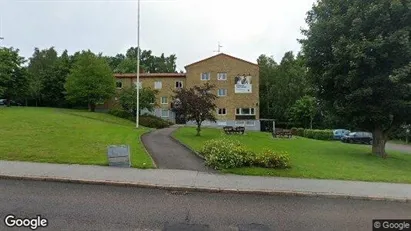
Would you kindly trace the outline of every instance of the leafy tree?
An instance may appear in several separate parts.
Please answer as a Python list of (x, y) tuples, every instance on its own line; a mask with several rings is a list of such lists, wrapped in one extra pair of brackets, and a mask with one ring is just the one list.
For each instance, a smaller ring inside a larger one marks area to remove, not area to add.
[[(145, 72), (152, 73), (172, 73), (176, 72), (176, 56), (173, 54), (167, 57), (163, 54), (157, 57), (158, 56), (153, 55), (151, 50), (140, 50), (140, 63), (141, 67)], [(126, 55), (118, 54), (116, 59), (112, 57), (108, 60), (116, 60), (111, 62), (113, 66), (117, 61), (118, 63), (116, 67), (112, 67), (113, 71), (117, 73), (135, 73), (137, 69), (137, 47), (132, 47), (127, 50)]]
[(97, 103), (101, 103), (115, 95), (115, 82), (110, 67), (105, 59), (97, 56), (90, 51), (83, 51), (77, 58), (73, 67), (67, 79), (65, 86), (67, 93), (67, 100), (80, 103), (87, 103), (90, 111), (94, 112)]
[(368, 130), (373, 132), (373, 138), (372, 152), (386, 158), (385, 145), (391, 131), (405, 122), (411, 122), (411, 104), (411, 4), (410, 0), (379, 0), (367, 1), (323, 0), (317, 2), (308, 13), (306, 20), (309, 29), (301, 31), (305, 37), (301, 41), (306, 62), (309, 69), (309, 75), (312, 82), (317, 88), (317, 96), (326, 103), (328, 109), (340, 117), (355, 124), (359, 128)]
[(308, 93), (309, 87), (306, 80), (306, 70), (303, 57), (299, 53), (296, 58), (292, 52), (286, 52), (279, 65), (277, 64), (273, 58), (262, 55), (259, 57), (257, 61), (260, 67), (260, 103), (261, 117), (269, 118), (273, 118), (279, 121), (288, 121), (287, 112), (294, 104), (301, 97)]
[(318, 111), (318, 104), (315, 98), (310, 96), (305, 96), (295, 102), (294, 106), (291, 107), (289, 112), (291, 120), (300, 124), (304, 124), (306, 128), (307, 127), (309, 126), (311, 130), (313, 127), (313, 121)]
[[(137, 91), (136, 87), (128, 87), (130, 88), (123, 89), (119, 94), (119, 99), (120, 105), (124, 111), (129, 112), (131, 116), (135, 117), (136, 115), (136, 101)], [(155, 100), (158, 93), (158, 90), (154, 90), (150, 88), (143, 88), (139, 89), (139, 111), (141, 115), (141, 110), (146, 109), (150, 111), (153, 111), (155, 106), (156, 106)]]
[(8, 105), (10, 106), (10, 101), (14, 100), (19, 98), (19, 96), (24, 95), (27, 90), (27, 72), (26, 68), (22, 67), (25, 61), (23, 57), (19, 56), (19, 50), (12, 48), (0, 48), (0, 96), (5, 97)]
[(214, 122), (216, 121), (215, 113), (216, 107), (215, 100), (218, 97), (210, 92), (216, 87), (207, 83), (200, 86), (195, 86), (191, 88), (187, 89), (186, 88), (180, 89), (174, 91), (175, 95), (173, 97), (174, 105), (173, 110), (176, 114), (181, 115), (188, 121), (195, 121), (197, 128), (197, 136), (200, 136), (202, 121), (208, 120)]

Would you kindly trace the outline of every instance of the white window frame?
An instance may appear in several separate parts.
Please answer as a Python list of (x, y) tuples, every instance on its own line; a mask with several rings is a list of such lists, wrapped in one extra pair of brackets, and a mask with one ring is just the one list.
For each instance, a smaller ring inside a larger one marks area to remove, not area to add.
[[(168, 118), (169, 116), (169, 110), (165, 109), (162, 109), (161, 112), (161, 117), (164, 118)], [(167, 112), (167, 116), (165, 116), (164, 117), (163, 112)]]
[[(227, 115), (227, 109), (225, 108), (218, 108), (217, 110), (217, 114), (220, 115)], [(220, 113), (220, 110), (224, 111), (222, 110), (224, 110), (225, 113)]]
[(162, 89), (162, 82), (160, 81), (155, 81), (154, 84), (154, 89)]
[[(202, 81), (207, 81), (211, 79), (211, 73), (209, 72), (203, 72), (205, 73), (201, 73), (200, 78)], [(203, 77), (204, 74), (207, 74), (207, 78), (206, 79), (204, 78)]]
[[(235, 115), (256, 115), (255, 112), (256, 111), (255, 108), (236, 108), (235, 111)], [(250, 113), (248, 114), (244, 114), (242, 113), (242, 109), (249, 109), (250, 111)], [(240, 111), (240, 113), (237, 112), (237, 109), (241, 110)]]
[[(123, 84), (122, 80), (116, 80), (116, 88), (118, 89), (122, 89), (123, 88)], [(117, 83), (120, 83), (122, 85), (119, 87), (117, 87)]]
[(245, 121), (243, 120), (236, 120), (235, 122), (235, 126), (245, 126)]
[[(168, 97), (166, 96), (162, 96), (161, 99), (161, 104), (166, 105), (164, 104), (168, 104)], [(162, 100), (165, 99), (165, 102)]]
[[(217, 80), (223, 81), (227, 80), (227, 73), (225, 72), (220, 72), (218, 73), (217, 74)], [(223, 77), (225, 78), (222, 78)]]
[[(249, 120), (245, 122), (245, 126), (251, 127), (255, 126), (255, 121), (253, 120)], [(250, 123), (251, 121), (252, 123), (253, 124)]]
[[(183, 81), (175, 81), (175, 87), (176, 89), (180, 89), (183, 88)], [(177, 87), (177, 83), (180, 83), (181, 86), (179, 87)]]
[[(227, 96), (227, 89), (218, 89), (217, 92), (217, 96), (222, 97)], [(221, 95), (220, 94), (220, 90), (223, 90), (225, 94)]]

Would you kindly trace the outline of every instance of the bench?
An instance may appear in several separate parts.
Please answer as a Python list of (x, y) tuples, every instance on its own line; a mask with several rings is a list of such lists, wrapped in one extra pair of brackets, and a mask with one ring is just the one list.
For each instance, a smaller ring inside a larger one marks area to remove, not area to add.
[(291, 130), (280, 129), (276, 129), (274, 134), (273, 132), (272, 134), (274, 138), (276, 138), (280, 137), (281, 138), (290, 138), (292, 137), (292, 133)]
[(224, 132), (228, 135), (233, 134), (244, 134), (245, 130), (245, 127), (238, 127), (226, 126), (224, 127), (223, 128)]

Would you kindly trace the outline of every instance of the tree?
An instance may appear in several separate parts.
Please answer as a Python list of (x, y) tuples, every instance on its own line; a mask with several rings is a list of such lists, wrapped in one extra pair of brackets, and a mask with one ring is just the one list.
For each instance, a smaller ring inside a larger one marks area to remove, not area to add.
[(180, 89), (174, 91), (175, 95), (173, 97), (174, 104), (173, 111), (178, 115), (183, 116), (186, 120), (191, 121), (195, 121), (197, 128), (197, 136), (200, 136), (202, 121), (208, 120), (214, 122), (216, 121), (215, 113), (216, 107), (215, 100), (218, 97), (210, 92), (216, 87), (207, 83), (200, 86), (195, 86), (191, 88), (187, 89), (186, 88)]
[(87, 103), (90, 111), (94, 112), (97, 103), (101, 103), (115, 95), (115, 82), (110, 67), (105, 59), (97, 56), (90, 51), (83, 51), (77, 58), (65, 84), (65, 88), (67, 92), (67, 100), (78, 103)]
[[(130, 88), (123, 89), (119, 94), (119, 101), (121, 106), (124, 111), (128, 112), (131, 116), (135, 117), (136, 115), (136, 101), (137, 91), (136, 87), (128, 87)], [(149, 111), (153, 111), (155, 106), (156, 106), (155, 100), (157, 95), (159, 91), (158, 90), (154, 90), (150, 88), (143, 88), (139, 89), (139, 111), (141, 115), (141, 111), (145, 109)]]
[(313, 121), (318, 111), (318, 105), (316, 100), (314, 97), (308, 96), (307, 95), (296, 101), (294, 105), (291, 107), (289, 112), (291, 120), (300, 124), (304, 124), (306, 128), (307, 127), (309, 126), (311, 130), (313, 127)]
[(27, 92), (27, 72), (26, 68), (22, 67), (25, 61), (23, 57), (19, 56), (19, 49), (9, 48), (0, 48), (0, 96), (5, 97), (7, 103), (10, 107), (10, 101), (19, 98)]
[(305, 37), (301, 41), (310, 79), (317, 88), (317, 96), (327, 104), (327, 108), (340, 117), (355, 124), (359, 128), (368, 130), (373, 132), (372, 153), (386, 158), (385, 145), (391, 131), (402, 124), (411, 120), (411, 38), (411, 2), (407, 0), (379, 0), (367, 1), (323, 0), (317, 2), (308, 13), (306, 20), (309, 29), (301, 31)]
[(273, 118), (279, 121), (288, 121), (287, 112), (291, 106), (292, 107), (297, 100), (308, 93), (309, 87), (306, 80), (306, 68), (304, 64), (304, 60), (301, 54), (298, 54), (296, 58), (291, 51), (285, 53), (279, 65), (277, 64), (273, 58), (262, 55), (257, 59), (260, 69), (260, 105), (261, 117), (269, 118)]
[[(152, 73), (176, 73), (176, 55), (173, 54), (167, 57), (163, 53), (159, 56), (153, 55), (151, 50), (140, 50), (140, 63), (141, 67), (145, 72)], [(127, 51), (125, 56), (121, 54), (119, 54), (114, 57), (109, 57), (107, 58), (109, 61), (113, 71), (117, 73), (135, 73), (137, 69), (137, 47), (130, 47)], [(112, 65), (116, 65), (115, 67)]]

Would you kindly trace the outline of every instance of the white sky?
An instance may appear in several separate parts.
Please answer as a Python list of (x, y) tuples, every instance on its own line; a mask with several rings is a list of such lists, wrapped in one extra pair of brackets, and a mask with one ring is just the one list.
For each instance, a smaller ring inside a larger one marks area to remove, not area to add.
[[(260, 54), (272, 55), (278, 63), (285, 52), (291, 50), (296, 52), (301, 49), (296, 39), (301, 37), (300, 28), (305, 27), (306, 12), (311, 8), (314, 0), (160, 0), (141, 0), (140, 46), (144, 49), (151, 49), (156, 56), (164, 52), (166, 56), (175, 53), (177, 57), (177, 68), (182, 69), (186, 65), (215, 54), (219, 41), (223, 46), (220, 51), (255, 63)], [(0, 42), (0, 46), (12, 46), (20, 49), (22, 55), (26, 57), (31, 56), (35, 46), (41, 49), (53, 46), (60, 52), (67, 48), (70, 54), (83, 49), (89, 49), (96, 53), (101, 52), (106, 55), (114, 55), (118, 53), (125, 53), (128, 48), (137, 44), (137, 1), (49, 0), (0, 0), (0, 36), (5, 38)]]

